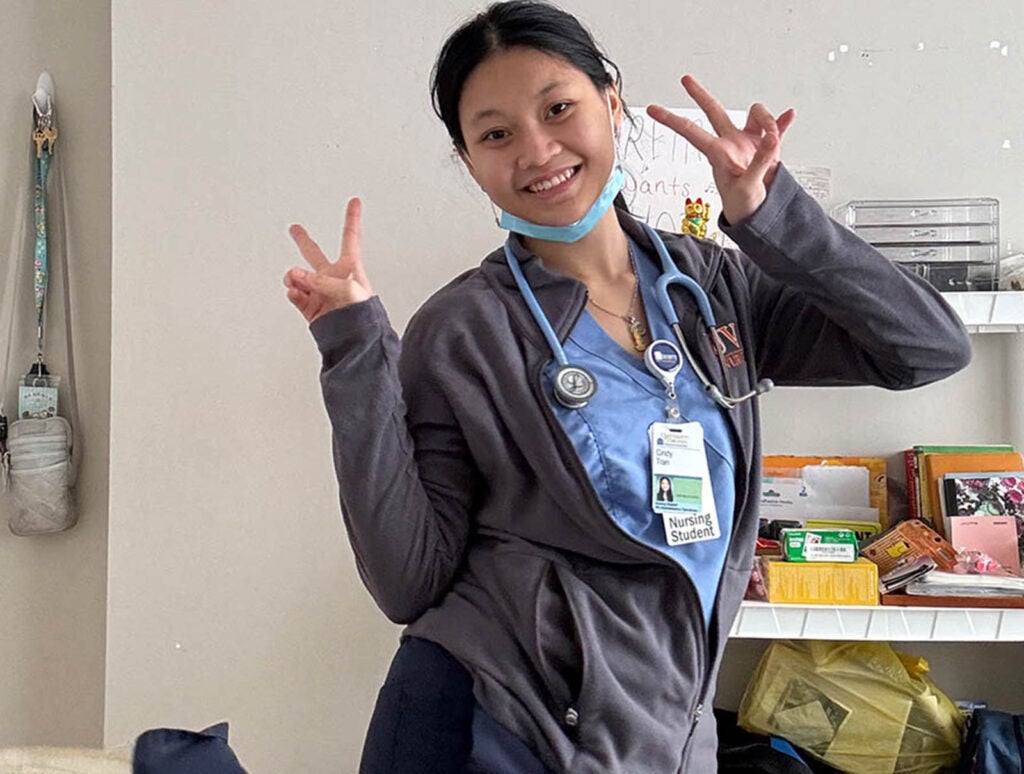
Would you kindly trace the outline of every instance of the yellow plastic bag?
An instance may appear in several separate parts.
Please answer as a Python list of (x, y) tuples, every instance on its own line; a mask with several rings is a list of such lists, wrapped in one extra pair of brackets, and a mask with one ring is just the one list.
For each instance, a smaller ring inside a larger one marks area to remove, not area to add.
[(828, 764), (851, 774), (926, 774), (957, 765), (960, 755), (962, 719), (954, 703), (927, 678), (928, 662), (897, 652), (884, 642), (776, 641), (769, 646), (745, 691), (739, 711), (738, 725), (752, 732), (780, 736), (815, 755)]

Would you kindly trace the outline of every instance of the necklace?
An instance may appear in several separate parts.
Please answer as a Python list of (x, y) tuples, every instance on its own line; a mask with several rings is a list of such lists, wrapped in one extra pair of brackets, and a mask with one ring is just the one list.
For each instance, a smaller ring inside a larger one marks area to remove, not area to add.
[(600, 305), (588, 293), (588, 301), (596, 308), (625, 322), (632, 338), (634, 349), (638, 352), (644, 352), (647, 347), (646, 339), (648, 334), (646, 327), (635, 311), (639, 296), (639, 283), (638, 274), (631, 245), (628, 251), (634, 282), (634, 288), (629, 307), (625, 314), (618, 314)]

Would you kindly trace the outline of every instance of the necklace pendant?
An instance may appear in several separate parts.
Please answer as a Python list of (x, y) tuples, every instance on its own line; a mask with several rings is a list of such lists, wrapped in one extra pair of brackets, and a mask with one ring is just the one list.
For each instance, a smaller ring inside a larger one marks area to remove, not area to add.
[(643, 323), (635, 317), (631, 316), (626, 319), (633, 341), (634, 349), (638, 352), (644, 352), (647, 347), (646, 340), (647, 330)]

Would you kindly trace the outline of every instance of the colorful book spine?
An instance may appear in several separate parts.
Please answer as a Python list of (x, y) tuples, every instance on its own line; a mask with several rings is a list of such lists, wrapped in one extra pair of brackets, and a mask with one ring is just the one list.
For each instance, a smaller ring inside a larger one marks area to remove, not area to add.
[(906, 483), (909, 518), (918, 518), (920, 513), (919, 502), (919, 490), (916, 455), (913, 449), (903, 451), (904, 467), (906, 478)]

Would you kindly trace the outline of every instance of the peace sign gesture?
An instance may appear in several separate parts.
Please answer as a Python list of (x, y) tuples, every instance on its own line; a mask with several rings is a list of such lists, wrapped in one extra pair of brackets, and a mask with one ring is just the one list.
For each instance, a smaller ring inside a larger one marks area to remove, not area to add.
[(650, 116), (683, 137), (708, 158), (723, 204), (723, 212), (727, 221), (736, 224), (753, 213), (765, 199), (779, 161), (781, 139), (795, 118), (795, 111), (789, 108), (776, 119), (761, 102), (750, 106), (746, 124), (742, 130), (733, 125), (723, 105), (690, 75), (682, 77), (682, 86), (707, 116), (715, 134), (706, 131), (689, 119), (675, 115), (661, 105), (650, 105), (647, 110)]
[(353, 197), (347, 204), (340, 256), (333, 264), (326, 258), (318, 245), (301, 225), (295, 224), (289, 228), (289, 233), (303, 256), (312, 268), (312, 272), (299, 268), (292, 268), (284, 275), (284, 284), (288, 288), (287, 297), (302, 314), (308, 322), (312, 322), (327, 312), (369, 299), (373, 293), (362, 264), (360, 249), (361, 227), (361, 200)]

